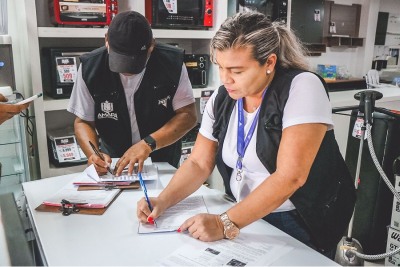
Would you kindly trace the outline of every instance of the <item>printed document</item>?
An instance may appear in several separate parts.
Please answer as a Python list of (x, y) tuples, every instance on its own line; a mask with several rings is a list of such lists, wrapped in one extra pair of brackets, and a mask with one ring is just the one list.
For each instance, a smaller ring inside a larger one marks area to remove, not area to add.
[(43, 204), (51, 206), (61, 206), (61, 201), (64, 199), (72, 203), (86, 203), (84, 204), (78, 205), (79, 207), (92, 208), (103, 208), (107, 207), (118, 194), (120, 189), (104, 190), (77, 191), (78, 187), (73, 185), (71, 182), (58, 191), (51, 197), (43, 201)]
[(242, 233), (237, 239), (231, 240), (221, 240), (213, 242), (204, 242), (197, 240), (193, 242), (189, 242), (165, 258), (161, 260), (158, 264), (162, 266), (250, 266), (265, 266), (269, 265), (292, 250), (292, 248), (285, 246), (286, 243), (265, 235), (259, 234), (254, 234)]
[[(99, 176), (93, 165), (91, 165), (84, 170), (85, 174), (94, 180), (99, 183), (106, 182), (131, 182), (138, 181), (137, 172), (137, 165), (134, 166), (134, 170), (132, 175), (128, 175), (128, 168), (125, 168), (120, 176), (115, 176), (109, 173)], [(157, 166), (152, 163), (151, 158), (147, 158), (144, 163), (142, 173), (143, 180), (158, 180), (158, 171)], [(119, 158), (112, 158), (111, 169), (113, 170), (115, 167), (115, 165)]]
[(139, 223), (138, 233), (141, 234), (175, 231), (181, 226), (183, 222), (191, 217), (200, 213), (208, 213), (204, 200), (202, 196), (192, 196), (185, 199), (173, 206), (168, 209), (158, 218), (156, 220), (157, 227), (151, 224), (145, 224)]

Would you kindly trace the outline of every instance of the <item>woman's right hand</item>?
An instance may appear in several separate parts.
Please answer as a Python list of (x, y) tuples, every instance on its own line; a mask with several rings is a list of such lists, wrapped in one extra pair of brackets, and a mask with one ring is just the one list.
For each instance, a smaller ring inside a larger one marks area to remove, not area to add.
[(151, 204), (153, 208), (153, 211), (150, 211), (150, 209), (144, 197), (137, 202), (137, 216), (140, 222), (143, 223), (147, 223), (154, 224), (154, 220), (158, 218), (166, 209), (168, 207), (165, 207), (159, 199), (160, 198), (149, 198)]
[(94, 153), (89, 157), (88, 161), (88, 165), (94, 164), (96, 170), (99, 175), (102, 175), (107, 174), (107, 167), (111, 166), (111, 161), (112, 161), (110, 156), (104, 153), (101, 153), (104, 158), (104, 161), (98, 156)]

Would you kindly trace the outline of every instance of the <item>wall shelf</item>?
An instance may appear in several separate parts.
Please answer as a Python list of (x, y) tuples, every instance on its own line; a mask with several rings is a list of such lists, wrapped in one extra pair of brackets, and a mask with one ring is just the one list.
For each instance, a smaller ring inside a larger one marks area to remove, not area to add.
[(332, 36), (323, 37), (327, 47), (341, 46), (354, 47), (358, 47), (363, 46), (363, 38), (354, 37), (350, 37)]
[[(43, 38), (104, 38), (107, 28), (90, 28), (56, 27), (38, 27), (38, 37)], [(214, 35), (216, 31), (210, 30), (182, 30), (160, 29), (153, 29), (153, 33), (155, 38), (166, 38), (189, 39), (211, 39)]]

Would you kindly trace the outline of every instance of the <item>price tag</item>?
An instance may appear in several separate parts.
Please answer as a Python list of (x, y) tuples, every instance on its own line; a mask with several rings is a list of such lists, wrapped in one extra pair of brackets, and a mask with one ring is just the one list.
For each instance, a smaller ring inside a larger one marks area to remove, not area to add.
[(205, 90), (201, 92), (200, 105), (200, 113), (203, 114), (204, 112), (205, 107), (209, 99), (214, 91), (212, 90)]
[(58, 157), (58, 161), (61, 163), (62, 162), (67, 162), (76, 161), (81, 159), (76, 141), (75, 136), (65, 136), (67, 137), (54, 138), (54, 140), (56, 148), (56, 152)]
[[(361, 113), (359, 112), (353, 128), (352, 135), (352, 136), (356, 138), (361, 139), (362, 132), (362, 128), (364, 124), (364, 122), (363, 113)], [(365, 134), (364, 139), (364, 141), (367, 137)]]
[(181, 153), (180, 164), (181, 166), (183, 162), (190, 156), (192, 149), (192, 147), (185, 147), (187, 148), (182, 148)]
[(77, 75), (77, 67), (76, 58), (74, 57), (56, 57), (56, 64), (60, 83), (74, 83), (76, 79)]

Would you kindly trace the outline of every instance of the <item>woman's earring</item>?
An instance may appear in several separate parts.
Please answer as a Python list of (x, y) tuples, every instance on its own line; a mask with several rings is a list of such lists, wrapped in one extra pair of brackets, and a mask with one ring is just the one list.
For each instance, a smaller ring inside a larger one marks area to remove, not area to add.
[(267, 70), (266, 74), (267, 72), (267, 75), (271, 74), (271, 70)]

